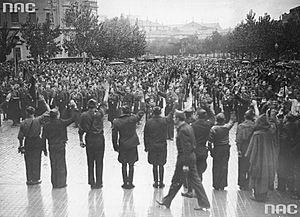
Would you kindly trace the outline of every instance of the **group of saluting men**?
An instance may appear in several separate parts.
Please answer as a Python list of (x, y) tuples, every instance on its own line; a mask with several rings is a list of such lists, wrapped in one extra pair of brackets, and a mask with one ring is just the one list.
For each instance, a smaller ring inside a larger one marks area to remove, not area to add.
[[(182, 185), (187, 186), (187, 192), (181, 194), (187, 197), (197, 197), (200, 211), (209, 208), (210, 204), (202, 184), (202, 175), (208, 166), (206, 162), (209, 152), (213, 158), (213, 187), (217, 190), (223, 190), (227, 185), (228, 164), (230, 149), (229, 132), (236, 120), (233, 114), (228, 122), (223, 113), (219, 113), (215, 116), (212, 106), (207, 102), (202, 102), (201, 107), (197, 108), (194, 116), (190, 110), (183, 111), (177, 110), (178, 101), (176, 101), (167, 116), (161, 117), (161, 107), (154, 106), (151, 117), (146, 121), (144, 132), (144, 141), (145, 149), (148, 153), (148, 162), (153, 165), (153, 175), (154, 181), (153, 188), (164, 188), (164, 167), (167, 157), (167, 142), (170, 123), (174, 123), (177, 131), (176, 142), (178, 153), (175, 170), (168, 194), (158, 203), (168, 208)], [(271, 99), (258, 109), (257, 100), (252, 100), (250, 109), (244, 113), (244, 120), (238, 125), (236, 135), (236, 142), (239, 154), (239, 168), (238, 183), (241, 190), (253, 190), (253, 200), (263, 202), (267, 200), (267, 193), (274, 188), (275, 173), (278, 173), (278, 191), (291, 191), (293, 199), (300, 199), (300, 180), (299, 139), (300, 125), (299, 118), (276, 108), (276, 101)], [(65, 157), (65, 147), (67, 140), (67, 127), (75, 120), (78, 115), (76, 103), (72, 102), (72, 117), (68, 119), (61, 119), (57, 108), (51, 109), (41, 96), (49, 112), (38, 117), (34, 117), (35, 110), (32, 106), (26, 109), (28, 116), (21, 124), (18, 138), (20, 142), (19, 150), (24, 153), (26, 167), (27, 185), (40, 184), (41, 153), (47, 154), (46, 143), (47, 139), (51, 165), (51, 181), (54, 188), (61, 188), (66, 187), (66, 177), (67, 173)], [(105, 142), (103, 124), (103, 119), (106, 112), (110, 86), (107, 82), (104, 86), (105, 92), (102, 104), (92, 99), (88, 101), (88, 111), (81, 113), (78, 121), (80, 146), (86, 150), (88, 169), (88, 183), (92, 189), (98, 189), (103, 187), (103, 159), (105, 148)], [(145, 100), (142, 96), (140, 109), (136, 114), (132, 114), (132, 106), (124, 103), (121, 115), (112, 121), (112, 141), (114, 150), (119, 153), (118, 160), (122, 165), (123, 189), (133, 189), (134, 164), (138, 159), (137, 147), (140, 143), (136, 130), (136, 124), (144, 117), (145, 105)]]

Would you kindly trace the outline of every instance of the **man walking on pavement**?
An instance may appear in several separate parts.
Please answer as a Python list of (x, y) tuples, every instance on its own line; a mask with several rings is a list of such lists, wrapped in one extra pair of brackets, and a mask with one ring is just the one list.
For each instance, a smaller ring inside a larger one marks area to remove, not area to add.
[[(209, 134), (211, 128), (214, 124), (215, 123), (215, 119), (213, 111), (207, 105), (207, 112), (205, 109), (201, 108), (197, 109), (197, 117), (196, 121), (192, 123), (192, 127), (195, 135), (196, 143), (195, 153), (196, 155), (196, 163), (198, 174), (202, 182), (203, 179), (203, 176), (202, 176), (205, 171), (207, 167), (207, 163), (208, 151), (207, 142)], [(191, 185), (189, 183), (188, 188), (188, 192), (184, 193), (182, 193), (182, 196), (188, 197), (192, 198), (193, 197)]]
[(204, 189), (197, 171), (196, 164), (196, 156), (194, 151), (196, 144), (193, 128), (185, 122), (185, 116), (184, 112), (180, 111), (175, 111), (175, 118), (174, 122), (177, 129), (176, 145), (178, 152), (176, 166), (169, 191), (167, 195), (161, 201), (157, 201), (157, 203), (166, 207), (166, 209), (170, 207), (172, 201), (183, 184), (185, 175), (187, 174), (189, 181), (197, 196), (198, 203), (199, 207), (194, 210), (205, 210), (210, 208), (210, 204)]

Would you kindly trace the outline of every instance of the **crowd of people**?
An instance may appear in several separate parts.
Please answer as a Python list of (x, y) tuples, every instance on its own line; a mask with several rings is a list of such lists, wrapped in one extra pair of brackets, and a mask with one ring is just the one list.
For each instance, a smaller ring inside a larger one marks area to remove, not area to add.
[[(1, 65), (0, 101), (4, 120), (11, 119), (14, 127), (22, 121), (19, 137), (21, 147), (23, 147), (23, 138), (31, 138), (24, 143), (38, 143), (37, 136), (41, 134), (40, 127), (44, 128), (41, 139), (43, 144), (38, 152), (25, 158), (26, 164), (41, 155), (42, 149), (46, 155), (46, 139), (49, 144), (51, 167), (53, 171), (53, 187), (64, 187), (66, 172), (64, 157), (64, 145), (67, 140), (67, 132), (66, 127), (74, 121), (79, 130), (80, 146), (86, 147), (89, 172), (89, 183), (92, 188), (102, 188), (102, 178), (103, 158), (105, 143), (103, 133), (103, 117), (107, 112), (112, 128), (113, 149), (119, 153), (119, 161), (122, 165), (123, 187), (127, 189), (133, 188), (133, 165), (138, 159), (137, 147), (140, 143), (134, 128), (145, 114), (146, 120), (144, 141), (149, 163), (153, 165), (154, 187), (164, 187), (163, 178), (163, 166), (166, 162), (166, 139), (174, 139), (174, 123), (177, 130), (176, 142), (179, 156), (184, 156), (182, 160), (178, 159), (169, 194), (159, 203), (168, 207), (183, 183), (188, 189), (182, 196), (192, 197), (195, 189), (200, 208), (209, 208), (209, 204), (201, 182), (207, 166), (206, 162), (209, 152), (213, 158), (213, 187), (217, 190), (223, 190), (227, 185), (228, 164), (230, 147), (229, 132), (236, 121), (238, 123), (236, 141), (239, 153), (239, 171), (238, 184), (242, 190), (254, 189), (254, 201), (266, 201), (268, 190), (274, 189), (275, 173), (278, 178), (278, 190), (291, 192), (293, 199), (300, 199), (300, 87), (300, 73), (297, 67), (290, 68), (278, 67), (269, 62), (246, 64), (230, 60), (219, 61), (208, 59), (193, 60), (177, 58), (155, 62), (141, 62), (118, 65), (111, 65), (104, 63), (42, 63), (37, 65), (28, 63), (20, 64), (18, 76), (12, 77), (13, 66)], [(32, 176), (40, 178), (38, 174), (26, 175), (28, 184), (39, 183), (39, 179), (28, 178)], [(187, 98), (192, 98), (192, 105), (187, 109)], [(189, 173), (185, 182), (179, 177)], [(29, 116), (36, 122), (26, 121)], [(48, 110), (50, 118), (44, 118)], [(96, 179), (94, 175), (94, 166), (96, 166)], [(164, 109), (164, 117), (160, 116)], [(54, 169), (58, 165), (65, 165)]]

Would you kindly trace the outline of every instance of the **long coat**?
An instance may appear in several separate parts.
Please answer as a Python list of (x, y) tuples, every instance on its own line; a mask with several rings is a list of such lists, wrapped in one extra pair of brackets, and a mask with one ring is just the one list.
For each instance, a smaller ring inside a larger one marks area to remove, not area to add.
[(148, 151), (158, 151), (165, 150), (167, 146), (167, 126), (168, 122), (172, 120), (172, 116), (162, 117), (158, 115), (154, 116), (146, 122), (144, 130), (144, 139), (145, 149)]
[(190, 166), (194, 164), (196, 159), (196, 154), (195, 156), (194, 150), (196, 146), (196, 142), (194, 132), (192, 127), (186, 123), (185, 122), (183, 123), (177, 127), (177, 131), (176, 144), (178, 152), (177, 161), (178, 164), (185, 166)]
[(250, 187), (254, 189), (256, 194), (260, 194), (267, 193), (268, 189), (272, 188), (274, 183), (277, 161), (277, 153), (276, 143), (274, 139), (273, 139), (276, 133), (276, 128), (274, 125), (270, 125), (270, 126), (263, 128), (256, 129), (252, 135), (248, 149), (246, 153), (246, 157), (248, 157), (250, 162), (250, 166), (249, 170), (250, 174)]
[(137, 115), (133, 115), (127, 114), (122, 115), (118, 118), (113, 121), (112, 135), (112, 139), (114, 150), (120, 150), (129, 149), (137, 146), (140, 144), (138, 136), (136, 130), (136, 123), (140, 121), (143, 115), (143, 113), (138, 113)]

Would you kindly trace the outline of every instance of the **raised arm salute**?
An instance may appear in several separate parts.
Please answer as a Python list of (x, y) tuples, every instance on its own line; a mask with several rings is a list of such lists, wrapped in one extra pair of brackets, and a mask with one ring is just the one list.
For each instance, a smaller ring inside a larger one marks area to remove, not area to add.
[[(40, 135), (42, 126), (42, 121), (46, 114), (38, 117), (34, 117), (35, 111), (34, 107), (29, 106), (26, 111), (27, 118), (21, 123), (18, 136), (19, 142), (19, 149), (18, 147), (19, 152), (24, 153), (24, 156), (26, 168), (27, 185), (33, 185), (41, 183), (40, 177), (41, 163), (41, 152), (44, 151), (44, 154), (47, 155), (46, 147), (42, 142)], [(48, 112), (50, 110), (49, 106), (45, 101), (45, 100), (42, 96), (41, 99), (46, 106)]]
[(126, 105), (122, 107), (122, 112), (121, 116), (113, 121), (112, 136), (113, 147), (115, 151), (119, 153), (118, 157), (118, 161), (122, 164), (122, 171), (123, 183), (122, 187), (126, 189), (131, 189), (135, 187), (133, 184), (134, 167), (134, 163), (138, 160), (138, 152), (137, 147), (140, 143), (136, 130), (136, 124), (140, 121), (144, 114), (144, 98), (142, 98), (141, 102), (142, 104), (141, 109), (136, 115), (132, 115), (130, 107)]
[[(88, 111), (81, 114), (79, 124), (79, 133), (80, 145), (82, 148), (86, 147), (86, 151), (88, 163), (88, 184), (94, 189), (102, 188), (103, 184), (102, 176), (103, 172), (103, 161), (105, 146), (105, 142), (103, 128), (103, 119), (107, 109), (107, 103), (109, 91), (109, 84), (105, 82), (104, 88), (105, 86), (105, 95), (102, 104), (99, 105), (99, 109), (97, 111), (97, 104), (96, 100), (92, 99), (88, 100)], [(85, 143), (84, 145), (83, 138), (84, 133), (85, 135)], [(95, 172), (94, 167), (96, 167), (96, 175)]]

